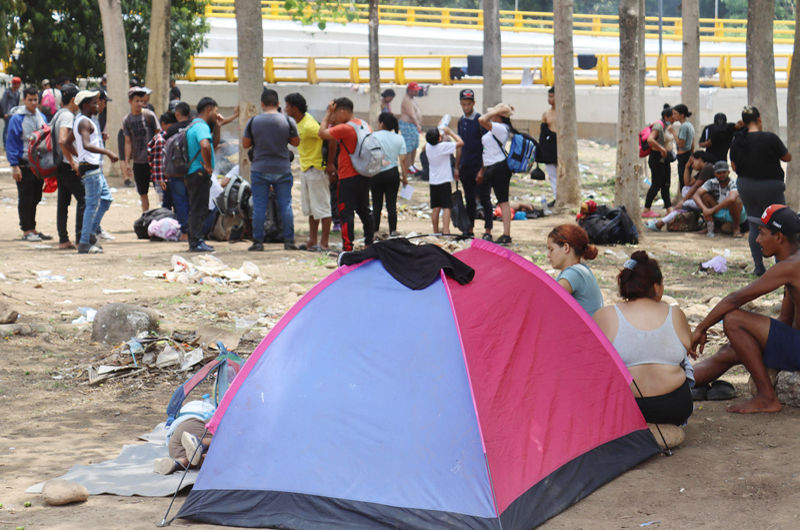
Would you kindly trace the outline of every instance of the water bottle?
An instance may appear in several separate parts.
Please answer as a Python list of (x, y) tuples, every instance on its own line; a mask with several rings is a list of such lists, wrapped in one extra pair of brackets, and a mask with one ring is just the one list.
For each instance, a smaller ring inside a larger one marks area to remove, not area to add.
[(209, 394), (203, 394), (203, 416), (206, 421), (210, 420), (213, 415), (215, 409), (215, 405), (211, 399)]
[(731, 256), (731, 252), (730, 249), (726, 248), (727, 249), (724, 249), (723, 257), (728, 258), (728, 260)]
[(451, 117), (449, 114), (445, 114), (441, 119), (437, 127), (439, 130), (443, 130), (446, 127), (448, 127), (451, 121)]
[(541, 207), (543, 214), (547, 209), (547, 201), (545, 196), (541, 196), (540, 199)]

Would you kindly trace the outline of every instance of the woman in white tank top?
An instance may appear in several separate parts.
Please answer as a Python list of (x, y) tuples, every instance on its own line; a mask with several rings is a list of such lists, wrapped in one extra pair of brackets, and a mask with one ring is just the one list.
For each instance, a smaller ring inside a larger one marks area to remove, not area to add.
[(684, 366), (688, 363), (687, 352), (691, 345), (691, 330), (684, 313), (677, 307), (670, 306), (661, 301), (664, 289), (662, 274), (657, 262), (649, 257), (645, 251), (637, 251), (625, 264), (618, 277), (620, 295), (626, 302), (598, 310), (594, 316), (595, 321), (612, 343), (634, 378), (631, 387), (647, 423), (684, 424), (693, 411), (693, 406), (689, 380)]

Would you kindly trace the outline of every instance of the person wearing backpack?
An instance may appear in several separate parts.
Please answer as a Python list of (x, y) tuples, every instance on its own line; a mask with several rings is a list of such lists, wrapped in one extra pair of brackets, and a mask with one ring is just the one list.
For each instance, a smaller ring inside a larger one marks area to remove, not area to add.
[[(173, 201), (174, 211), (181, 225), (181, 236), (180, 241), (188, 241), (188, 222), (190, 201), (184, 178), (186, 176), (167, 176), (168, 187)], [(165, 143), (176, 134), (190, 125), (191, 108), (188, 103), (182, 102), (178, 102), (175, 106), (174, 114), (177, 122), (169, 126), (164, 137)]]
[(40, 109), (49, 123), (61, 107), (60, 103), (63, 97), (63, 92), (56, 88), (51, 88), (49, 79), (44, 79), (42, 82), (42, 90), (39, 95), (40, 103)]
[(350, 153), (356, 153), (359, 138), (356, 128), (364, 128), (371, 131), (367, 123), (353, 116), (354, 105), (351, 100), (343, 97), (333, 100), (329, 103), (324, 117), (320, 125), (319, 137), (325, 140), (337, 140), (340, 145), (337, 170), (338, 186), (337, 191), (341, 221), (343, 245), (343, 251), (352, 251), (354, 238), (354, 215), (358, 214), (363, 226), (366, 247), (372, 244), (374, 235), (374, 221), (370, 207), (370, 185), (369, 178), (360, 174), (355, 170)]
[(24, 241), (31, 242), (39, 242), (43, 240), (51, 240), (52, 236), (42, 234), (36, 230), (36, 219), (37, 207), (42, 197), (43, 182), (33, 174), (28, 162), (28, 139), (33, 132), (46, 124), (45, 116), (38, 110), (38, 93), (35, 87), (29, 86), (23, 90), (23, 104), (9, 110), (8, 135), (6, 142), (6, 155), (12, 171), (12, 176), (16, 182), (18, 194), (18, 212)]
[(657, 213), (652, 211), (651, 206), (659, 190), (667, 213), (672, 213), (670, 195), (671, 161), (675, 159), (673, 149), (674, 136), (671, 125), (673, 119), (673, 109), (665, 104), (661, 114), (661, 119), (651, 126), (651, 132), (647, 139), (647, 143), (650, 148), (648, 163), (651, 173), (651, 185), (647, 192), (642, 217), (649, 218), (659, 217)]
[(246, 149), (253, 148), (253, 154), (251, 170), (251, 184), (253, 203), (253, 243), (248, 251), (263, 251), (264, 228), (270, 195), (270, 186), (274, 189), (283, 226), (284, 250), (295, 250), (293, 214), (291, 203), (291, 191), (293, 184), (289, 145), (298, 146), (300, 141), (295, 121), (279, 111), (279, 94), (274, 90), (265, 88), (262, 92), (261, 99), (262, 113), (250, 119), (246, 125), (241, 146)]
[(79, 109), (74, 100), (79, 91), (76, 85), (69, 83), (62, 85), (62, 108), (55, 113), (51, 122), (53, 141), (53, 149), (55, 160), (57, 164), (57, 179), (58, 183), (56, 223), (59, 237), (59, 249), (76, 249), (75, 245), (70, 241), (68, 229), (68, 215), (72, 197), (76, 199), (75, 241), (79, 243), (81, 234), (85, 205), (85, 190), (79, 175), (77, 160), (73, 157), (69, 150), (64, 147)]
[[(512, 173), (508, 166), (507, 157), (504, 146), (513, 130), (509, 116), (513, 111), (513, 107), (505, 104), (499, 104), (477, 119), (484, 129), (489, 130), (482, 136), (484, 175), (478, 177), (478, 184), (486, 182), (494, 189), (495, 195), (502, 214), (503, 228), (503, 235), (497, 240), (497, 244), (504, 245), (509, 245), (513, 242), (510, 235), (511, 221), (511, 212), (509, 204), (509, 190)], [(492, 239), (483, 236), (487, 241)]]
[(174, 201), (168, 185), (167, 177), (164, 174), (165, 152), (166, 143), (165, 138), (168, 127), (177, 122), (173, 113), (166, 112), (161, 115), (160, 120), (161, 130), (153, 136), (147, 146), (148, 154), (148, 162), (152, 180), (157, 192), (162, 196), (162, 207), (170, 210), (174, 210)]

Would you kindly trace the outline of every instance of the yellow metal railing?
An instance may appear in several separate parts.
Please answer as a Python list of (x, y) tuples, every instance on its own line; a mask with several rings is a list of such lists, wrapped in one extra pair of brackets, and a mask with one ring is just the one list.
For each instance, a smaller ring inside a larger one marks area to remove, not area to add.
[[(311, 57), (283, 56), (279, 57), (265, 57), (264, 70), (264, 81), (268, 83), (293, 82), (314, 84), (325, 83), (367, 83), (369, 79), (369, 62), (367, 56), (338, 57), (334, 56)], [(467, 55), (413, 55), (408, 56), (384, 56), (380, 58), (381, 82), (402, 85), (412, 82), (448, 85), (481, 83), (482, 78), (466, 75)], [(554, 82), (553, 54), (515, 54), (502, 56), (502, 79), (504, 85), (517, 85), (526, 80), (534, 84), (551, 86)], [(744, 53), (724, 54), (702, 53), (703, 63), (717, 64), (716, 70), (700, 81), (703, 85), (723, 88), (746, 87), (746, 57)], [(218, 81), (237, 82), (237, 57), (209, 56), (192, 57), (189, 73), (180, 79), (191, 81)], [(575, 55), (575, 84), (605, 87), (619, 85), (619, 53), (595, 55), (596, 63), (592, 68), (581, 68)], [(646, 85), (663, 87), (680, 86), (681, 54), (646, 54), (647, 72)], [(792, 55), (788, 54), (775, 54), (776, 87), (787, 88)]]
[[(483, 12), (478, 9), (461, 9), (392, 5), (379, 5), (379, 21), (381, 25), (392, 25), (464, 29), (483, 29)], [(522, 32), (553, 33), (553, 14), (546, 12), (500, 11), (500, 23), (503, 30)], [(704, 41), (727, 42), (745, 42), (747, 20), (729, 19), (704, 19), (700, 20), (700, 38)], [(573, 14), (573, 32), (577, 35), (615, 37), (619, 36), (618, 17), (614, 15), (599, 15)], [(276, 20), (293, 20), (292, 13), (286, 10), (282, 1), (261, 0), (263, 19)], [(235, 18), (234, 0), (212, 0), (206, 6), (206, 17)], [(795, 21), (775, 21), (773, 32), (773, 43), (794, 43)], [(678, 17), (663, 17), (662, 22), (662, 35), (664, 39), (682, 40), (682, 19)], [(367, 4), (353, 4), (351, 8), (356, 17), (352, 23), (368, 23), (368, 8)], [(658, 38), (658, 18), (650, 16), (646, 18), (646, 38)], [(333, 19), (333, 12), (323, 10), (322, 15), (327, 15), (335, 22), (345, 22), (345, 19)]]

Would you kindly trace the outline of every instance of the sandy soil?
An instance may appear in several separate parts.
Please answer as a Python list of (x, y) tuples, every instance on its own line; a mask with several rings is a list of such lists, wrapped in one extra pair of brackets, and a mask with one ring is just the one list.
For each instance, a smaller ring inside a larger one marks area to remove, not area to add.
[[(115, 202), (103, 224), (118, 240), (104, 244), (105, 255), (87, 256), (21, 242), (16, 209), (16, 190), (4, 159), (0, 165), (0, 272), (8, 278), (0, 281), (0, 299), (22, 312), (21, 323), (57, 325), (54, 331), (13, 335), (0, 341), (0, 400), (3, 416), (0, 443), (0, 528), (83, 528), (128, 529), (153, 528), (164, 516), (170, 499), (94, 496), (79, 506), (49, 507), (40, 496), (23, 494), (30, 485), (63, 474), (70, 466), (114, 458), (122, 447), (164, 419), (164, 410), (179, 378), (169, 373), (109, 381), (99, 386), (88, 385), (85, 367), (108, 355), (111, 348), (91, 342), (86, 326), (70, 326), (80, 306), (98, 307), (114, 300), (154, 307), (163, 313), (163, 329), (192, 331), (204, 323), (234, 331), (236, 318), (255, 314), (262, 320), (248, 337), (258, 340), (297, 298), (288, 292), (290, 283), (309, 288), (330, 272), (331, 259), (315, 254), (283, 251), (282, 246), (270, 245), (265, 253), (248, 253), (246, 244), (217, 243), (217, 257), (237, 268), (247, 259), (258, 264), (265, 281), (244, 283), (234, 287), (189, 286), (144, 278), (144, 270), (169, 269), (172, 254), (188, 255), (186, 244), (136, 241), (131, 225), (140, 212), (137, 195), (116, 181)], [(672, 457), (656, 456), (620, 477), (545, 524), (542, 528), (595, 529), (635, 528), (656, 521), (650, 528), (725, 528), (798, 529), (800, 470), (795, 442), (800, 436), (800, 412), (792, 408), (771, 416), (735, 416), (725, 412), (725, 403), (705, 403), (700, 404), (686, 429), (687, 440)], [(675, 298), (696, 324), (714, 299), (753, 279), (737, 266), (723, 276), (698, 273), (699, 263), (730, 248), (734, 266), (750, 263), (747, 242), (724, 236), (710, 241), (701, 234), (664, 234), (649, 234), (639, 247), (655, 254), (665, 270), (667, 294)], [(586, 193), (607, 201), (613, 193), (614, 150), (586, 142), (580, 151)], [(572, 212), (512, 224), (513, 249), (546, 269), (545, 236), (554, 225), (574, 219)], [(602, 250), (592, 266), (608, 301), (613, 301), (614, 276), (632, 248), (616, 247)], [(55, 236), (55, 196), (48, 196), (38, 211), (39, 229)], [(429, 233), (430, 222), (409, 209), (400, 218), (401, 232)], [(521, 199), (537, 199), (547, 185), (517, 179), (511, 193)], [(776, 294), (751, 306), (767, 315), (776, 310)], [(747, 374), (740, 368), (727, 376), (745, 394)], [(299, 213), (299, 195), (295, 193), (296, 227), (300, 234), (308, 230)], [(66, 277), (63, 281), (37, 281), (36, 270)], [(426, 186), (419, 183), (412, 205), (427, 201)], [(133, 289), (127, 294), (103, 294), (103, 289)], [(238, 352), (248, 354), (256, 343), (244, 341)], [(186, 497), (178, 496), (173, 516)], [(183, 527), (192, 523), (177, 521), (172, 526)], [(151, 204), (158, 200), (151, 190)]]

